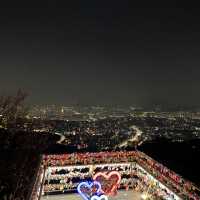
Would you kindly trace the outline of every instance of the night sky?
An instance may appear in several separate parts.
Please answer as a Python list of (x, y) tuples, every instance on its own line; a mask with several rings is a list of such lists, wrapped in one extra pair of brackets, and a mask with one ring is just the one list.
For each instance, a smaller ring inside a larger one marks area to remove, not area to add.
[(98, 104), (107, 105), (137, 105), (141, 106), (158, 104), (191, 106), (200, 106), (200, 9), (196, 4), (188, 5), (189, 1), (185, 4), (181, 1), (139, 1), (141, 2), (123, 0), (119, 1), (106, 0), (58, 1), (28, 1), (18, 1), (0, 4), (0, 93), (14, 93), (19, 87), (30, 93), (29, 102), (33, 104), (60, 104), (69, 105), (73, 104), (88, 105)]

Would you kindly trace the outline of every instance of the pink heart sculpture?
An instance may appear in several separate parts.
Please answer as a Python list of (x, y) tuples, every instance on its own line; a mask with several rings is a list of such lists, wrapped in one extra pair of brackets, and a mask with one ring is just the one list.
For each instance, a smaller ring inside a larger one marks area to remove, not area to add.
[(112, 196), (117, 193), (117, 188), (119, 187), (121, 179), (121, 176), (119, 172), (115, 171), (112, 171), (107, 174), (107, 173), (98, 172), (98, 173), (94, 175), (93, 180), (99, 182), (101, 185), (101, 191), (102, 193), (107, 195), (108, 196)]

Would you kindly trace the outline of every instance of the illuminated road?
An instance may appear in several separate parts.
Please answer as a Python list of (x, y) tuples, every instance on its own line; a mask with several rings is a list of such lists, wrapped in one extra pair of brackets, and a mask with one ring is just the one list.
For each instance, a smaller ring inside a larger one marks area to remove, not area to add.
[[(114, 197), (109, 197), (109, 200), (141, 200), (141, 194), (140, 194), (136, 192), (134, 192), (130, 190), (131, 191), (121, 191)], [(82, 198), (77, 194), (65, 194), (63, 195), (51, 195), (42, 197), (41, 200), (82, 200)]]
[(130, 138), (120, 144), (119, 143), (119, 147), (127, 146), (128, 142), (138, 141), (138, 138), (142, 135), (142, 131), (137, 127), (134, 125), (129, 128), (133, 130), (137, 133)]

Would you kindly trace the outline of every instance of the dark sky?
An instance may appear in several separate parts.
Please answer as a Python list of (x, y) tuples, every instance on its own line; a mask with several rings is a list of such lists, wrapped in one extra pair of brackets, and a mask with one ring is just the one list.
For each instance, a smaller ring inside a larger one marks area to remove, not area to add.
[(34, 104), (89, 104), (128, 105), (132, 104), (143, 105), (152, 105), (156, 103), (164, 104), (200, 106), (200, 14), (198, 5), (174, 1), (138, 1), (141, 2), (123, 0), (119, 1), (106, 0), (58, 1), (26, 1), (17, 1), (0, 5), (0, 93), (13, 93), (20, 87), (30, 93), (29, 101)]

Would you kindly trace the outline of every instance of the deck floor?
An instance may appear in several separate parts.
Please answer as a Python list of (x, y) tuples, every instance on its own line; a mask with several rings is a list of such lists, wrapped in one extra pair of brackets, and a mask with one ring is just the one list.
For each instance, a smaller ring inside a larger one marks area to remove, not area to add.
[[(131, 190), (127, 191), (121, 191), (114, 197), (109, 197), (109, 200), (141, 200), (141, 194), (137, 192), (135, 192)], [(82, 198), (77, 194), (65, 194), (61, 195), (52, 195), (44, 196), (40, 199), (43, 200), (82, 200)]]

